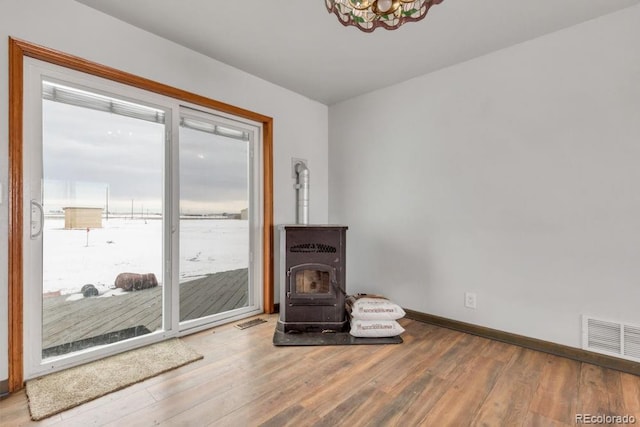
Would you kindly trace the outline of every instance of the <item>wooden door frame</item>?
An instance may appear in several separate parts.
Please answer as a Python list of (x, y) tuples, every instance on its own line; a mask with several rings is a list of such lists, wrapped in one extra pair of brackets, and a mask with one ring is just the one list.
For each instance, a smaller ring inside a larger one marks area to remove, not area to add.
[(263, 175), (263, 306), (266, 313), (274, 313), (273, 216), (273, 119), (269, 117), (131, 74), (58, 51), (10, 37), (9, 42), (9, 200), (8, 243), (8, 387), (10, 393), (22, 389), (24, 381), (23, 363), (23, 318), (24, 312), (23, 289), (23, 164), (23, 74), (24, 58), (29, 57), (117, 82), (251, 120), (262, 124)]

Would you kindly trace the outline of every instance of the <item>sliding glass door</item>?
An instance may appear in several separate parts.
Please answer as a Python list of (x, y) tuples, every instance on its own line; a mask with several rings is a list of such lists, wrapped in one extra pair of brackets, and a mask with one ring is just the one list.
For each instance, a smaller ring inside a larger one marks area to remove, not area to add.
[(24, 185), (24, 278), (25, 312), (24, 332), (25, 378), (31, 377), (171, 337), (262, 312), (261, 262), (253, 262), (261, 245), (261, 215), (255, 207), (260, 204), (260, 126), (168, 98), (30, 59), (25, 70), (25, 116), (30, 125), (25, 126)]
[(40, 195), (34, 187), (30, 203), (40, 217), (34, 219), (35, 236), (40, 231), (42, 238), (42, 358), (46, 359), (147, 334), (162, 329), (163, 244), (164, 224), (163, 187), (165, 140), (165, 112), (159, 109), (43, 79), (42, 124), (42, 189)]
[(204, 320), (226, 315), (244, 309), (250, 305), (250, 275), (250, 258), (253, 250), (250, 230), (252, 209), (252, 162), (255, 131), (249, 126), (199, 111), (184, 108), (181, 113), (179, 146), (180, 194), (180, 263), (179, 267), (180, 317), (183, 327), (198, 325)]

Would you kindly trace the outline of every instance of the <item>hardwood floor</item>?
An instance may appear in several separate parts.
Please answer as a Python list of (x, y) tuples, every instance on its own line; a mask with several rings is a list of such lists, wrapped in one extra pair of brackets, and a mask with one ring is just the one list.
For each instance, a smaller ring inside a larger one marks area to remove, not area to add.
[(202, 360), (145, 381), (37, 423), (30, 422), (25, 392), (17, 393), (0, 402), (0, 426), (32, 425), (86, 426), (90, 425), (135, 426), (165, 425), (170, 426), (337, 426), (421, 425), (430, 426), (556, 426), (575, 425), (576, 414), (607, 415), (632, 415), (640, 425), (640, 377), (566, 359), (406, 319), (400, 321), (406, 329), (403, 344), (382, 346), (274, 347), (271, 342), (277, 316), (263, 316), (268, 322), (243, 330), (228, 325), (186, 337), (185, 341), (206, 357)]

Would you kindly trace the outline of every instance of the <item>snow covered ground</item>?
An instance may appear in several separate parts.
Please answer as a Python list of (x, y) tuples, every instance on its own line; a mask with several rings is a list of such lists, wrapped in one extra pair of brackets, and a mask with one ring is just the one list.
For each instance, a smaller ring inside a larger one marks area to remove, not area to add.
[[(154, 219), (111, 218), (107, 221), (103, 219), (103, 227), (89, 230), (65, 230), (63, 218), (46, 218), (43, 239), (43, 292), (78, 293), (84, 284), (93, 284), (104, 295), (114, 294), (112, 289), (117, 275), (122, 272), (145, 273), (154, 273), (160, 285), (164, 281), (162, 271), (162, 221)], [(180, 282), (212, 273), (248, 267), (248, 220), (191, 219), (180, 221)]]

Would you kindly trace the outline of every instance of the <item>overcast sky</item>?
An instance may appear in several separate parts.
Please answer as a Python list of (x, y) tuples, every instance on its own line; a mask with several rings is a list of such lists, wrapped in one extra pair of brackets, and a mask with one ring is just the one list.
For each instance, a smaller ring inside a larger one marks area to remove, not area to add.
[[(127, 117), (51, 101), (43, 101), (44, 194), (45, 209), (49, 211), (71, 206), (105, 207), (108, 187), (110, 212), (130, 213), (132, 201), (135, 213), (159, 213), (161, 209), (164, 161), (164, 125)], [(237, 212), (248, 207), (248, 157), (248, 142), (223, 137), (195, 130), (182, 128), (180, 132), (180, 175), (181, 213), (191, 214)]]

